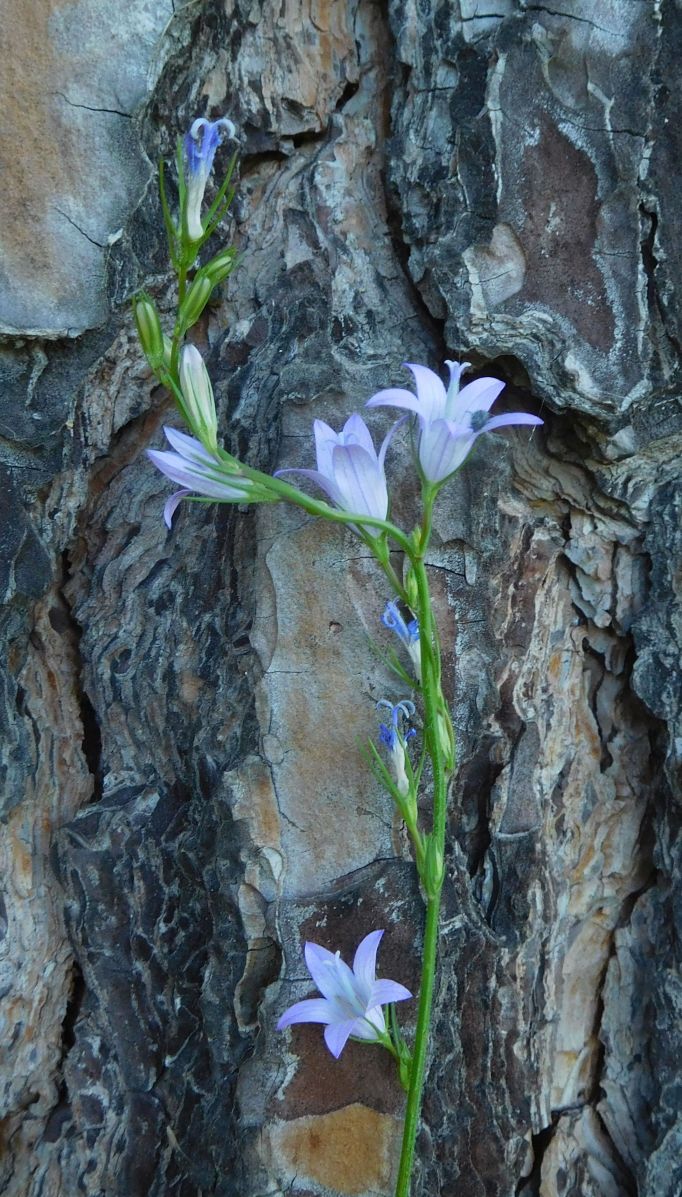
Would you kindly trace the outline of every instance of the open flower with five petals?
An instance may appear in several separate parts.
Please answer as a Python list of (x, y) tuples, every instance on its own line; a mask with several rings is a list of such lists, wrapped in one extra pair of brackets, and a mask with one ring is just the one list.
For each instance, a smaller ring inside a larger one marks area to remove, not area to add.
[(339, 952), (333, 953), (318, 945), (311, 943), (305, 944), (305, 961), (311, 976), (322, 996), (298, 1002), (285, 1011), (277, 1023), (277, 1028), (281, 1030), (298, 1023), (319, 1023), (325, 1025), (324, 1038), (331, 1053), (338, 1059), (349, 1038), (387, 1043), (388, 1032), (382, 1006), (409, 998), (413, 995), (402, 985), (394, 981), (376, 978), (376, 957), (383, 930), (377, 930), (366, 936), (360, 943), (355, 953), (352, 970), (341, 958)]
[(427, 367), (418, 364), (404, 363), (414, 376), (417, 394), (402, 388), (389, 388), (379, 391), (368, 400), (367, 407), (391, 406), (413, 412), (417, 415), (420, 427), (418, 453), (420, 467), (427, 482), (438, 485), (460, 467), (481, 434), (508, 425), (539, 425), (544, 422), (538, 417), (525, 413), (512, 413), (489, 417), (489, 410), (504, 387), (504, 383), (491, 377), (477, 379), (460, 389), (460, 377), (470, 364), (447, 361), (450, 372), (450, 381), (447, 391), (439, 376)]

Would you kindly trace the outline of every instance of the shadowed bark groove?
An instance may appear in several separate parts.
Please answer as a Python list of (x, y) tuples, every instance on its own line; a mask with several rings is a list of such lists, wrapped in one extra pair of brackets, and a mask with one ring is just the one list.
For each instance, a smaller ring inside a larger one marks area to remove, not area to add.
[[(446, 1197), (678, 1197), (682, 1190), (679, 1021), (681, 692), (680, 687), (680, 188), (679, 5), (610, 0), (545, 6), (517, 0), (206, 1), (181, 7), (155, 0), (113, 11), (96, 0), (37, 5), (32, 27), (17, 19), (9, 3), (6, 114), (16, 134), (6, 164), (0, 408), (2, 658), (0, 712), (3, 733), (0, 913), (0, 1189), (10, 1197), (375, 1197), (392, 1191), (404, 1098), (388, 1063), (354, 1043), (333, 1063), (315, 1026), (276, 1034), (277, 1015), (309, 990), (300, 955), (306, 938), (350, 954), (362, 935), (383, 926), (381, 972), (416, 987), (423, 912), (404, 835), (356, 747), (371, 727), (377, 698), (404, 696), (370, 648), (387, 593), (353, 537), (277, 506), (251, 511), (186, 504), (168, 535), (160, 517), (168, 487), (143, 454), (176, 417), (142, 361), (127, 301), (143, 284), (167, 313), (172, 301), (153, 167), (197, 114), (229, 115), (240, 131), (241, 177), (230, 230), (244, 261), (195, 333), (214, 380), (225, 444), (261, 469), (311, 465), (313, 417), (338, 425), (378, 387), (407, 382), (400, 362), (464, 358), (507, 382), (499, 409), (538, 411), (545, 427), (483, 438), (437, 509), (430, 568), (461, 761), (449, 808), (449, 851), (434, 1035), (413, 1193)], [(408, 522), (416, 491), (407, 446), (391, 448), (397, 522)]]

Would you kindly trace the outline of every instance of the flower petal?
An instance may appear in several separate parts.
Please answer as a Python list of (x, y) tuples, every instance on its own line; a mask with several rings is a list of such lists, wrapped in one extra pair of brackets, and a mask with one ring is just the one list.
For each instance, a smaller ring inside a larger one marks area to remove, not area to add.
[(417, 392), (421, 407), (421, 416), (429, 422), (442, 417), (445, 413), (446, 397), (446, 392), (443, 382), (437, 374), (427, 367), (411, 363), (403, 363), (414, 375)]
[(381, 979), (375, 981), (373, 985), (370, 1003), (371, 1006), (387, 1004), (408, 999), (414, 995), (405, 987), (399, 983), (388, 979)]
[(332, 471), (331, 455), (333, 447), (340, 442), (340, 436), (331, 427), (322, 420), (316, 419), (313, 425), (316, 453), (317, 470), (327, 477), (331, 477)]
[(365, 407), (391, 406), (416, 412), (420, 417), (424, 415), (420, 399), (411, 392), (402, 388), (387, 388), (376, 393), (366, 402)]
[(490, 408), (505, 386), (504, 382), (490, 377), (483, 377), (475, 380), (465, 386), (453, 400), (452, 409), (448, 411), (448, 418), (454, 419), (459, 423), (469, 423), (467, 417), (476, 412), (487, 412)]
[(169, 426), (164, 426), (164, 434), (174, 450), (189, 461), (204, 464), (217, 465), (216, 458), (206, 450), (202, 444), (194, 438)]
[(527, 413), (511, 413), (493, 417), (489, 419), (480, 431), (483, 432), (488, 432), (500, 427), (511, 425), (530, 425), (534, 426), (541, 425), (545, 422), (538, 417)]
[(336, 973), (341, 962), (339, 957), (325, 948), (311, 942), (306, 942), (304, 949), (305, 962), (309, 972), (315, 984), (324, 997), (331, 1000), (339, 994), (339, 986), (336, 980)]
[(353, 972), (357, 980), (367, 991), (367, 1004), (377, 1004), (369, 1002), (370, 991), (375, 982), (376, 972), (376, 959), (378, 949), (384, 930), (378, 930), (370, 933), (361, 941), (356, 950), (353, 962)]
[(422, 431), (419, 447), (419, 458), (422, 469), (429, 482), (441, 482), (460, 466), (470, 451), (476, 438), (474, 434), (447, 420), (438, 420)]
[(200, 494), (226, 501), (242, 502), (248, 500), (248, 492), (251, 485), (249, 481), (244, 479), (239, 482), (235, 475), (235, 483), (222, 480), (219, 476), (207, 473), (205, 466), (193, 463), (175, 453), (147, 449), (147, 455), (162, 473), (178, 484)]
[(345, 424), (341, 435), (344, 439), (338, 442), (348, 445), (353, 444), (360, 445), (370, 456), (376, 459), (376, 452), (370, 431), (359, 413), (353, 413), (348, 419)]
[(352, 1035), (357, 1038), (369, 1041), (375, 1041), (381, 1035), (386, 1033), (386, 1021), (381, 1006), (377, 1006), (368, 1009), (364, 1017), (357, 1019), (353, 1030)]
[(183, 498), (192, 492), (186, 488), (182, 488), (170, 496), (167, 500), (164, 506), (163, 517), (167, 527), (171, 530), (173, 517), (177, 507)]
[(352, 1019), (333, 1023), (325, 1027), (324, 1035), (325, 1041), (330, 1051), (334, 1057), (338, 1059), (350, 1036), (353, 1032), (355, 1024), (357, 1020)]
[[(386, 519), (388, 507), (388, 495), (385, 477), (376, 459), (372, 459), (365, 449), (358, 445), (336, 445), (332, 452), (333, 478), (343, 498), (342, 506), (345, 510), (369, 515), (378, 519)], [(378, 534), (378, 530), (370, 530), (374, 534)]]
[(330, 1003), (324, 998), (305, 999), (293, 1005), (284, 1012), (277, 1023), (277, 1029), (281, 1030), (295, 1024), (310, 1023), (316, 1023), (329, 1024), (333, 1021), (334, 1013)]

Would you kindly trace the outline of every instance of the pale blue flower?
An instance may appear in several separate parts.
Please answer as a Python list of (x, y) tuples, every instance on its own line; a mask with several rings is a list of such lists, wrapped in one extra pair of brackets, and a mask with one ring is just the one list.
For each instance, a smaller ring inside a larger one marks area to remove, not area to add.
[(406, 769), (407, 755), (406, 741), (416, 734), (415, 729), (410, 728), (406, 734), (402, 734), (401, 725), (403, 720), (408, 721), (415, 713), (414, 703), (406, 699), (394, 704), (384, 699), (377, 701), (377, 708), (386, 707), (391, 713), (390, 724), (380, 724), (379, 733), (381, 741), (388, 750), (395, 783), (399, 793), (404, 797), (410, 792), (410, 783)]
[(540, 425), (544, 422), (538, 417), (524, 413), (512, 413), (488, 418), (488, 412), (504, 386), (503, 382), (490, 377), (480, 378), (459, 389), (460, 377), (470, 364), (447, 361), (450, 372), (450, 381), (447, 391), (438, 375), (423, 365), (404, 363), (414, 376), (417, 395), (403, 388), (390, 388), (379, 391), (368, 400), (367, 407), (392, 406), (416, 413), (420, 427), (418, 454), (420, 466), (426, 480), (431, 483), (441, 483), (462, 465), (480, 434), (508, 425)]
[(193, 123), (183, 142), (186, 173), (187, 196), (186, 201), (186, 232), (191, 241), (201, 240), (204, 232), (201, 217), (201, 209), (207, 182), (211, 172), (216, 151), (220, 143), (222, 130), (226, 131), (228, 137), (235, 137), (235, 125), (226, 117), (213, 122), (205, 118), (198, 118)]
[[(298, 473), (310, 479), (322, 488), (337, 507), (343, 510), (385, 520), (388, 512), (388, 492), (384, 469), (386, 451), (397, 424), (390, 430), (377, 454), (368, 428), (359, 414), (352, 414), (346, 422), (342, 431), (337, 433), (323, 421), (318, 419), (314, 421), (317, 469), (297, 469), (276, 471), (278, 476), (288, 473)], [(367, 526), (366, 531), (373, 535), (380, 535), (380, 529)]]
[(164, 520), (170, 529), (173, 515), (181, 499), (192, 493), (230, 502), (243, 502), (258, 497), (254, 485), (250, 480), (230, 471), (224, 462), (207, 450), (200, 442), (173, 428), (165, 427), (164, 432), (174, 452), (154, 450), (147, 450), (147, 455), (161, 472), (183, 487), (167, 500), (164, 509)]
[(417, 680), (421, 682), (421, 653), (419, 639), (419, 624), (417, 619), (413, 618), (406, 622), (402, 615), (396, 599), (386, 603), (385, 609), (381, 617), (382, 624), (388, 629), (394, 631), (407, 650), (412, 661)]
[(352, 970), (341, 958), (339, 952), (333, 953), (314, 943), (305, 943), (305, 961), (311, 976), (323, 997), (298, 1002), (285, 1011), (277, 1023), (278, 1031), (298, 1023), (319, 1023), (325, 1025), (324, 1038), (331, 1053), (338, 1058), (349, 1038), (378, 1042), (387, 1039), (387, 1029), (382, 1006), (409, 998), (413, 995), (403, 985), (391, 980), (376, 980), (376, 957), (383, 930), (370, 932), (360, 943), (355, 953)]

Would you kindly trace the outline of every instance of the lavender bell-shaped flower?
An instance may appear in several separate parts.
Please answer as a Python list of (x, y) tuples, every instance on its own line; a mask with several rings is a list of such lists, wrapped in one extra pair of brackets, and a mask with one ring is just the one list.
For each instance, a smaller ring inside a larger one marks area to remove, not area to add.
[(366, 936), (360, 943), (355, 953), (352, 970), (341, 958), (339, 952), (333, 953), (318, 945), (311, 943), (305, 944), (305, 961), (311, 976), (323, 997), (298, 1002), (285, 1011), (277, 1023), (277, 1029), (281, 1030), (298, 1023), (319, 1023), (325, 1025), (324, 1038), (331, 1053), (338, 1059), (349, 1038), (377, 1042), (386, 1041), (388, 1033), (382, 1006), (409, 998), (413, 995), (402, 985), (394, 981), (376, 979), (376, 957), (383, 930), (377, 930)]
[[(287, 469), (277, 471), (277, 477), (287, 473), (297, 473), (309, 478), (322, 488), (336, 506), (343, 510), (358, 514), (365, 514), (377, 519), (385, 520), (388, 512), (388, 492), (384, 469), (386, 451), (397, 424), (390, 430), (377, 454), (369, 430), (360, 415), (355, 412), (346, 422), (342, 431), (338, 434), (322, 420), (314, 420), (317, 469)], [(381, 530), (367, 525), (365, 530), (372, 535), (379, 535)]]
[(420, 429), (418, 455), (422, 472), (427, 482), (434, 484), (441, 483), (462, 465), (480, 434), (508, 425), (540, 425), (544, 422), (538, 417), (525, 413), (511, 413), (490, 418), (487, 413), (504, 387), (504, 383), (491, 377), (480, 378), (459, 389), (460, 377), (470, 364), (447, 361), (450, 372), (450, 381), (447, 391), (438, 375), (423, 365), (404, 363), (414, 376), (417, 394), (401, 388), (389, 388), (379, 391), (368, 400), (367, 407), (392, 406), (417, 413)]
[(200, 240), (204, 233), (201, 217), (201, 209), (207, 182), (211, 172), (216, 151), (221, 141), (221, 130), (225, 130), (228, 137), (235, 137), (235, 125), (226, 117), (213, 122), (203, 118), (197, 118), (193, 123), (183, 142), (186, 171), (186, 232), (190, 241)]
[(147, 455), (162, 473), (183, 487), (167, 500), (164, 509), (164, 519), (167, 526), (171, 527), (173, 515), (181, 499), (192, 493), (228, 502), (241, 502), (263, 498), (251, 480), (230, 471), (228, 465), (208, 451), (200, 442), (176, 429), (165, 427), (164, 432), (174, 451), (147, 450)]

